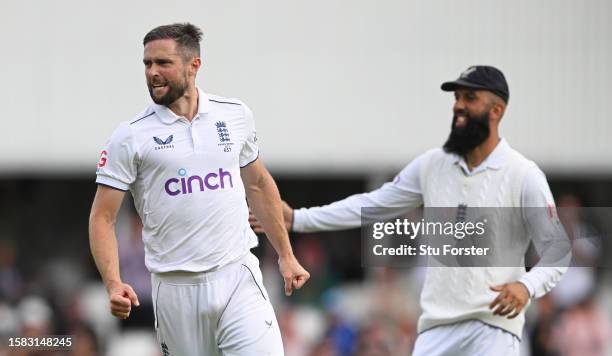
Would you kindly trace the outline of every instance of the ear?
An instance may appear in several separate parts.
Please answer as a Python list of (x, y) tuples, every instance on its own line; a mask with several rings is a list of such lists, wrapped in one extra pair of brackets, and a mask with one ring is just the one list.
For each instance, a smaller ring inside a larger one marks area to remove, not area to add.
[(189, 67), (190, 67), (190, 71), (193, 76), (195, 76), (200, 68), (202, 64), (201, 58), (199, 57), (194, 57), (191, 61)]
[(490, 117), (497, 121), (500, 121), (503, 116), (505, 112), (506, 107), (504, 103), (500, 102), (495, 102), (490, 109)]

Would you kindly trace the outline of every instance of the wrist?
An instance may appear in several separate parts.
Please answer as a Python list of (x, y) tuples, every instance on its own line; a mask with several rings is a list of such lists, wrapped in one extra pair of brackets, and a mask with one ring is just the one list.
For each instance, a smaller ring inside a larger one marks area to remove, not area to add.
[(295, 258), (293, 252), (290, 250), (283, 253), (279, 253), (278, 255), (278, 259), (280, 263), (281, 260), (293, 259)]
[(107, 280), (105, 283), (106, 290), (109, 291), (114, 288), (121, 285), (122, 283), (120, 280), (116, 279), (110, 279), (112, 280)]
[(523, 287), (529, 299), (533, 298), (533, 294), (531, 289), (530, 288), (530, 287), (526, 282), (519, 280), (518, 283), (520, 285)]

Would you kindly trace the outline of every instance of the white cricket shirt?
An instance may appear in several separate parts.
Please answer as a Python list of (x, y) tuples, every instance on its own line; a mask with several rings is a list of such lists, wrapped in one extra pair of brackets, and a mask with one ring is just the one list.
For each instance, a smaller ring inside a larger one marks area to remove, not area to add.
[(185, 271), (199, 272), (212, 270), (237, 260), (257, 244), (257, 238), (248, 224), (248, 208), (239, 169), (258, 159), (258, 151), (253, 115), (249, 108), (241, 101), (207, 94), (199, 89), (198, 112), (191, 122), (176, 115), (165, 106), (153, 104), (132, 120), (121, 123), (112, 135), (103, 151), (97, 170), (97, 183), (121, 190), (131, 190), (135, 206), (143, 222), (143, 239), (145, 247), (145, 263), (150, 272)]

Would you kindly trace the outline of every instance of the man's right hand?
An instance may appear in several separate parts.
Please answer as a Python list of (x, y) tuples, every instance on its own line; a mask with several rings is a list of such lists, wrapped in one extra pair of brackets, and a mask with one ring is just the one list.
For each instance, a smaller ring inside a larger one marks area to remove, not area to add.
[[(285, 201), (282, 201), (282, 207), (284, 224), (287, 231), (291, 231), (293, 223), (293, 208), (288, 205)], [(252, 229), (257, 233), (265, 233), (264, 229), (251, 210), (249, 210), (249, 222)]]
[(113, 281), (108, 283), (107, 290), (109, 295), (111, 315), (112, 315), (121, 319), (128, 319), (132, 305), (137, 307), (140, 305), (137, 296), (132, 287), (128, 284), (117, 281)]
[(308, 280), (310, 278), (310, 274), (302, 267), (293, 254), (279, 258), (278, 262), (280, 272), (284, 279), (284, 287), (286, 296), (290, 296), (294, 290), (300, 289)]

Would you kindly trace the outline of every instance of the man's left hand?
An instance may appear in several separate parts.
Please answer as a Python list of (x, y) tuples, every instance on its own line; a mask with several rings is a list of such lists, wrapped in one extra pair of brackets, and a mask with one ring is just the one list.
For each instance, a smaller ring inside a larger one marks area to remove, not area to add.
[(516, 282), (490, 287), (490, 289), (495, 292), (500, 292), (493, 302), (489, 306), (490, 310), (494, 310), (493, 314), (496, 315), (504, 316), (508, 315), (508, 319), (512, 319), (520, 314), (526, 305), (529, 299), (529, 293), (525, 285), (519, 282)]

